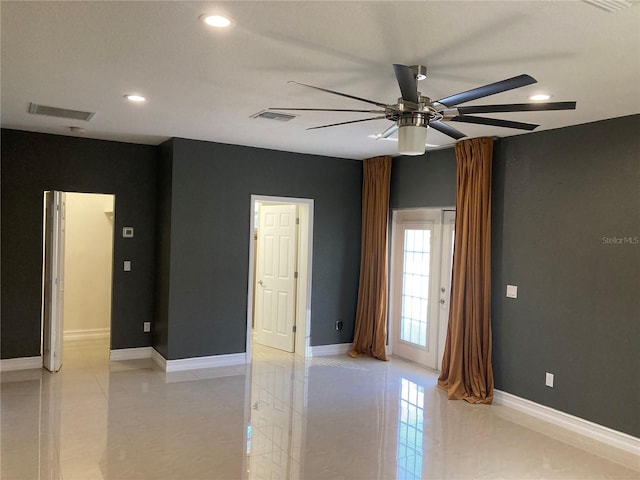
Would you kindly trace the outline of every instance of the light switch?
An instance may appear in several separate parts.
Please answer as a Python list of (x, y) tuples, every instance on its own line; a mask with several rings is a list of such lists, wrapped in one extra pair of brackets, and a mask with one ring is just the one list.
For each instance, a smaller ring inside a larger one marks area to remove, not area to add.
[(517, 298), (517, 286), (511, 285), (507, 285), (506, 290), (506, 297), (511, 298)]
[(124, 263), (124, 271), (127, 272), (131, 271), (131, 261), (125, 260)]
[(545, 384), (547, 386), (553, 388), (554, 380), (554, 374), (547, 372), (546, 371)]

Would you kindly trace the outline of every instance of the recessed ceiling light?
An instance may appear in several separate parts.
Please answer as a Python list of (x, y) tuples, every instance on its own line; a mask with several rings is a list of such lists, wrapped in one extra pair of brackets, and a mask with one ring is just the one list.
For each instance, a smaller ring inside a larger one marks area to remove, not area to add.
[(551, 97), (551, 95), (545, 94), (537, 94), (529, 97), (530, 100), (535, 101), (542, 101), (549, 100)]
[(135, 94), (128, 94), (124, 96), (124, 97), (130, 101), (135, 102), (145, 102), (146, 100), (146, 98), (142, 96)]
[(199, 17), (201, 21), (205, 23), (210, 26), (218, 28), (223, 28), (227, 27), (231, 25), (231, 21), (229, 18), (219, 15), (214, 15), (204, 14)]

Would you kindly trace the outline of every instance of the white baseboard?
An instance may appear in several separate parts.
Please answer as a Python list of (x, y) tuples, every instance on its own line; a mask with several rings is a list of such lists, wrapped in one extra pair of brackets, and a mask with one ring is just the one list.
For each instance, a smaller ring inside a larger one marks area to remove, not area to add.
[(152, 348), (151, 357), (153, 361), (162, 371), (166, 371), (166, 367), (167, 363), (166, 359), (156, 350)]
[(152, 358), (152, 354), (155, 350), (151, 347), (139, 347), (135, 348), (130, 348), (110, 350), (110, 361), (120, 361), (137, 359), (141, 359)]
[(23, 370), (34, 369), (38, 369), (43, 367), (43, 361), (42, 356), (34, 356), (32, 357), (22, 357), (7, 359), (0, 360), (0, 371), (4, 372), (8, 371)]
[(340, 344), (334, 344), (315, 346), (310, 347), (312, 357), (321, 356), (342, 355), (347, 353), (351, 347), (353, 343), (344, 343)]
[(243, 365), (247, 363), (246, 357), (246, 353), (242, 353), (196, 357), (173, 360), (167, 360), (159, 353), (153, 349), (152, 357), (153, 361), (165, 372), (172, 372), (210, 368), (226, 366)]
[(640, 457), (640, 439), (632, 436), (560, 411), (511, 394), (500, 390), (494, 390), (494, 404), (506, 406), (551, 423), (555, 425), (633, 454)]
[(209, 368), (225, 366), (240, 365), (246, 363), (246, 353), (242, 353), (223, 355), (219, 355), (172, 360), (167, 360), (156, 350), (152, 347), (141, 347), (135, 348), (111, 350), (110, 355), (110, 361), (116, 361), (151, 358), (164, 372), (171, 372)]
[(109, 338), (110, 334), (110, 328), (101, 328), (99, 329), (92, 329), (74, 330), (70, 330), (64, 331), (63, 338), (64, 341), (71, 341), (92, 340), (105, 339)]
[(170, 372), (208, 368), (246, 364), (246, 355), (243, 351), (243, 353), (197, 357), (174, 360), (166, 360), (165, 372)]

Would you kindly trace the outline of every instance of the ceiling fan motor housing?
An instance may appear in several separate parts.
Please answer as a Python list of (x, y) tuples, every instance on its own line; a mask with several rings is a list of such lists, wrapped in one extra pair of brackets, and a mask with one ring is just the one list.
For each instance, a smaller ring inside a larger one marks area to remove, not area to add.
[(398, 127), (412, 126), (417, 127), (422, 127), (427, 128), (429, 121), (429, 117), (427, 113), (421, 112), (408, 112), (402, 114), (399, 119), (397, 123)]

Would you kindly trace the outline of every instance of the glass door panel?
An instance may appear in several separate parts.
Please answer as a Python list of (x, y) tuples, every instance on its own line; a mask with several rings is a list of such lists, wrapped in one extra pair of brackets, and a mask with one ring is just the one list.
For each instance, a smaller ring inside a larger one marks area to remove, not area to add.
[(428, 296), (430, 261), (431, 231), (427, 229), (412, 229), (406, 228), (404, 234), (402, 292), (401, 337), (402, 341), (411, 343), (425, 347), (427, 346)]
[(444, 346), (442, 338), (446, 331), (449, 297), (453, 226), (450, 220), (454, 217), (452, 212), (446, 212), (441, 209), (395, 210), (393, 218), (392, 231), (391, 293), (390, 300), (390, 328), (392, 339), (392, 353), (434, 369), (439, 368), (440, 348)]

